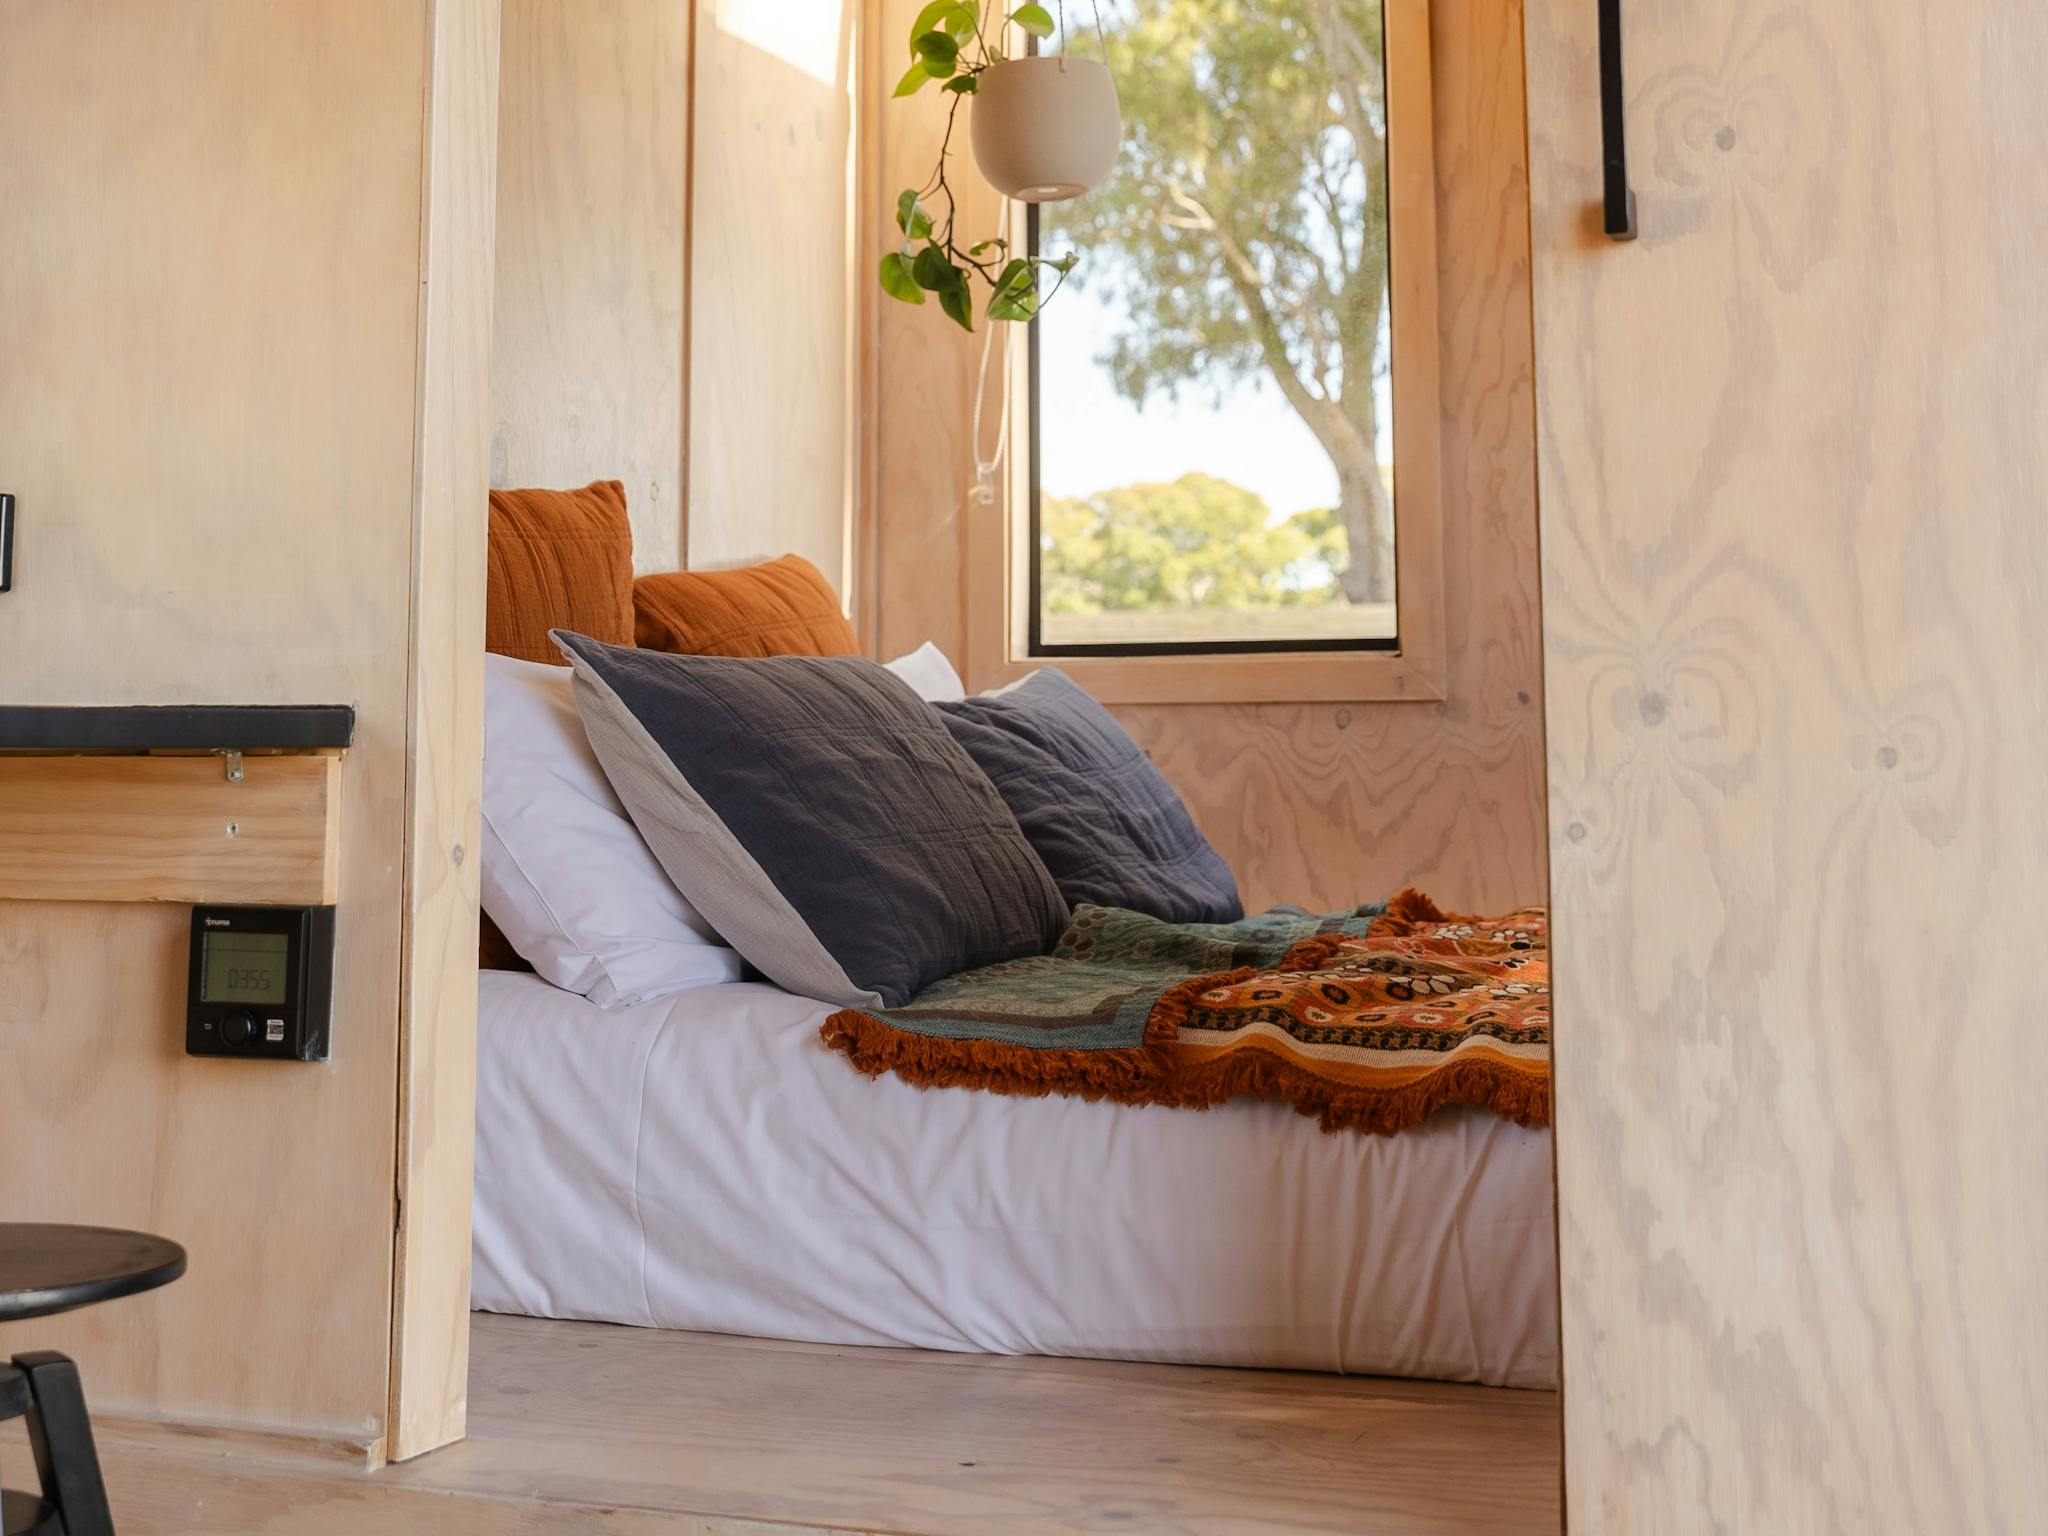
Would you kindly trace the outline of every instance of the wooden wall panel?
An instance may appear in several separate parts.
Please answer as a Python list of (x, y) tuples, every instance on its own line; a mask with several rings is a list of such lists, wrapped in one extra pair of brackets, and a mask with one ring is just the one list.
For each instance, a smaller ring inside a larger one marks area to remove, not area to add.
[(463, 613), (466, 601), (413, 559), (421, 517), (453, 539), (455, 506), (417, 492), (438, 448), (416, 441), (422, 356), (423, 122), (438, 27), (456, 0), (107, 0), (91, 6), (10, 5), (0, 17), (0, 196), (14, 236), (0, 243), (0, 401), (8, 486), (21, 502), (15, 590), (0, 601), (10, 703), (355, 703), (358, 734), (344, 767), (332, 1061), (302, 1066), (186, 1058), (181, 1048), (187, 913), (180, 907), (0, 901), (0, 1201), (10, 1217), (133, 1224), (179, 1238), (192, 1255), (188, 1277), (165, 1291), (5, 1330), (0, 1348), (59, 1347), (79, 1357), (96, 1411), (242, 1424), (379, 1446), (388, 1406), (401, 998), (406, 992), (407, 826), (418, 781), (410, 779), (415, 575), (434, 584), (422, 599)]
[(493, 392), (492, 485), (568, 487), (613, 477), (625, 483), (639, 570), (674, 569), (684, 556), (684, 311), (690, 0), (503, 0)]
[(2048, 1033), (2040, 1024), (2038, 914), (2048, 860), (2048, 314), (2038, 280), (2048, 221), (2039, 61), (2048, 54), (2048, 11), (1987, 0), (1813, 0), (1628, 7), (1629, 126), (1643, 237), (1627, 247), (1600, 239), (1594, 8), (1574, 0), (1531, 0), (1528, 28), (1555, 963), (1567, 1494), (1572, 1531), (1807, 1531), (2035, 1531), (2048, 1504), (2048, 1337), (2040, 1313), (2048, 1253)]
[(853, 0), (699, 0), (696, 38), (690, 304), (688, 563), (701, 568), (732, 566), (794, 550), (817, 564), (845, 596), (852, 582), (848, 550), (855, 465), (852, 382), (858, 320), (854, 284), (872, 265), (854, 261), (852, 73), (860, 6)]
[[(1545, 897), (1546, 875), (1520, 6), (1478, 0), (1432, 0), (1442, 384), (1442, 467), (1447, 696), (1442, 702), (1118, 706), (1117, 712), (1185, 796), (1207, 833), (1236, 869), (1248, 904), (1344, 905), (1414, 881), (1454, 906), (1492, 910)], [(966, 540), (969, 417), (979, 342), (953, 337), (932, 310), (884, 304), (878, 314), (879, 371), (888, 402), (872, 425), (879, 461), (873, 509), (878, 576), (870, 638), (875, 654), (892, 657), (930, 638), (965, 660)], [(877, 154), (886, 188), (917, 184), (928, 174), (941, 122), (933, 102), (885, 103)], [(907, 30), (916, 0), (881, 0), (883, 47)], [(995, 197), (977, 182), (968, 204), (970, 227), (994, 227)]]

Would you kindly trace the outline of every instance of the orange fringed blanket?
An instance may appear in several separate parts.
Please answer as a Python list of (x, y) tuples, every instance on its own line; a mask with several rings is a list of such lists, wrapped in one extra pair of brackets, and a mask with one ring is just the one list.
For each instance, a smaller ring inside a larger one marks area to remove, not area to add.
[(1450, 915), (1410, 888), (1384, 905), (1321, 919), (1283, 909), (1229, 925), (1173, 925), (1132, 912), (1083, 905), (1052, 954), (990, 967), (940, 981), (901, 1009), (835, 1012), (822, 1028), (823, 1038), (870, 1075), (891, 1072), (922, 1085), (972, 1087), (1013, 1094), (1059, 1093), (1129, 1103), (1204, 1108), (1244, 1094), (1283, 1099), (1330, 1130), (1358, 1129), (1387, 1135), (1414, 1125), (1447, 1103), (1476, 1104), (1524, 1125), (1548, 1125), (1550, 1100), (1547, 926), (1540, 906), (1490, 918)]

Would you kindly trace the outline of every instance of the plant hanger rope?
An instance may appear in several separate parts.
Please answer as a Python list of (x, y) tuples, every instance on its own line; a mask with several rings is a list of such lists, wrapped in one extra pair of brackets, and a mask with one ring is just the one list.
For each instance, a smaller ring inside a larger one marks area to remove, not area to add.
[[(984, 410), (987, 399), (989, 363), (997, 328), (991, 326), (984, 334), (976, 380), (976, 388), (971, 423), (970, 446), (975, 458), (975, 473), (968, 495), (982, 506), (994, 505), (995, 498), (995, 477), (1006, 458), (1010, 427), (1009, 393), (1010, 387), (1010, 343), (1013, 332), (1006, 328), (999, 372), (998, 409), (999, 419), (996, 440), (989, 457), (981, 457)], [(1006, 199), (1000, 218), (999, 234), (1008, 234), (1010, 210)]]
[[(1091, 0), (1091, 9), (1104, 65), (1114, 79), (1116, 72), (1112, 63), (1099, 0)], [(1070, 36), (1064, 13), (1064, 0), (1055, 0), (1058, 33), (1060, 40), (1059, 58), (1064, 62), (1068, 55)]]

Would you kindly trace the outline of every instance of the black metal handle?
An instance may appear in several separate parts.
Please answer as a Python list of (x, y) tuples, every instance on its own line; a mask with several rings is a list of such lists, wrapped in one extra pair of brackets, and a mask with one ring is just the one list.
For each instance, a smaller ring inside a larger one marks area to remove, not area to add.
[(1628, 183), (1620, 0), (1598, 0), (1600, 80), (1604, 178), (1604, 232), (1616, 241), (1634, 240), (1638, 233), (1635, 196)]
[(0, 594), (11, 590), (12, 578), (12, 554), (15, 499), (11, 494), (0, 493)]

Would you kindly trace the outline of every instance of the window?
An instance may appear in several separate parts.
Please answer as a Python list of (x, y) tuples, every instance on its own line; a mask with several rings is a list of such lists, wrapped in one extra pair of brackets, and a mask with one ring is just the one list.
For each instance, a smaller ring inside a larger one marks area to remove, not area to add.
[[(1082, 264), (1031, 327), (1029, 508), (1025, 649), (1030, 656), (1156, 656), (1267, 651), (1393, 651), (1401, 648), (1395, 545), (1395, 368), (1391, 229), (1405, 210), (1389, 193), (1387, 87), (1382, 0), (1266, 0), (1252, 8), (1205, 0), (1103, 0), (1106, 46), (1122, 92), (1126, 146), (1111, 181), (1077, 201), (1031, 209), (1029, 239), (1047, 255), (1078, 249)], [(1430, 417), (1432, 457), (1434, 399), (1408, 407)], [(1434, 348), (1435, 314), (1418, 316)]]

